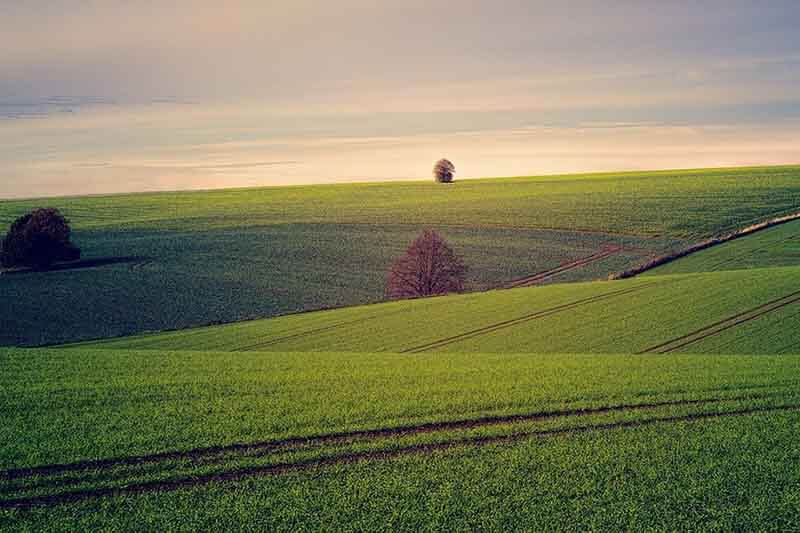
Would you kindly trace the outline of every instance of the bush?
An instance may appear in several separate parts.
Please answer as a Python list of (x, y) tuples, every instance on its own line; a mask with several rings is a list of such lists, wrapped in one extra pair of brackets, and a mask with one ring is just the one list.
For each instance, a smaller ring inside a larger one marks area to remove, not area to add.
[(76, 260), (80, 258), (80, 250), (70, 240), (71, 231), (68, 222), (56, 208), (39, 208), (17, 219), (11, 226), (3, 241), (0, 250), (0, 263), (5, 267), (16, 267), (23, 266), (39, 268), (45, 268), (57, 262)]
[(431, 296), (463, 291), (466, 272), (466, 268), (462, 261), (436, 232), (426, 228), (411, 244), (404, 255), (394, 262), (387, 277), (386, 292), (387, 297), (395, 299), (400, 298)]
[(446, 159), (440, 159), (435, 165), (433, 169), (433, 174), (436, 181), (440, 183), (451, 183), (455, 172), (455, 168), (452, 162)]

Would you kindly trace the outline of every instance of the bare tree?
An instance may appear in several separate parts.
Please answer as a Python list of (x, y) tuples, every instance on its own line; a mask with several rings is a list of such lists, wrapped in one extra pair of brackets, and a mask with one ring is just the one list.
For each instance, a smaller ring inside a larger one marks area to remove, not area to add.
[(455, 172), (455, 168), (452, 162), (447, 159), (441, 159), (434, 165), (433, 174), (436, 181), (440, 183), (451, 183)]
[(388, 298), (395, 299), (438, 295), (463, 291), (466, 272), (466, 268), (461, 260), (444, 240), (433, 230), (425, 229), (411, 244), (404, 255), (396, 260), (392, 266), (387, 277), (386, 294)]

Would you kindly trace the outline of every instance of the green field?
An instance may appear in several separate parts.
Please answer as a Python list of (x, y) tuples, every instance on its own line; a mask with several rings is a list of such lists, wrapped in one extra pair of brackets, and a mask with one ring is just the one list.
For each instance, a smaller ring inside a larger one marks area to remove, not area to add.
[[(141, 527), (142, 523), (172, 524), (180, 530), (253, 520), (267, 528), (353, 527), (387, 520), (378, 510), (394, 506), (392, 522), (401, 528), (441, 527), (451, 520), (467, 525), (500, 528), (505, 524), (656, 524), (679, 527), (694, 523), (745, 526), (758, 518), (745, 512), (763, 498), (785, 498), (784, 504), (763, 506), (761, 513), (796, 525), (797, 471), (776, 466), (796, 459), (798, 450), (789, 444), (799, 428), (798, 356), (443, 354), (422, 357), (393, 354), (301, 354), (96, 351), (82, 350), (4, 350), (1, 403), (11, 416), (1, 428), (0, 519), (10, 527)], [(703, 505), (698, 515), (681, 508), (684, 498), (701, 498)], [(485, 508), (480, 495), (507, 501), (497, 508)], [(753, 457), (763, 464), (754, 476), (744, 476)], [(592, 507), (605, 500), (617, 510), (609, 515)], [(672, 497), (653, 509), (659, 494)], [(781, 489), (768, 492), (767, 477)], [(714, 487), (725, 487), (722, 499)], [(309, 506), (320, 511), (307, 517)]]
[(0, 345), (40, 345), (275, 316), (298, 311), (381, 301), (387, 267), (424, 225), (436, 228), (466, 260), (470, 289), (486, 289), (590, 255), (609, 245), (623, 246), (622, 252), (547, 280), (556, 282), (598, 279), (641, 262), (649, 256), (770, 217), (793, 212), (800, 203), (800, 166), (533, 177), (460, 181), (448, 187), (424, 182), (357, 184), (128, 195), (0, 202), (0, 225), (4, 226), (34, 206), (59, 206), (75, 225), (75, 239), (88, 260), (122, 259), (126, 261), (85, 269), (0, 276), (0, 316), (4, 316)]
[(757, 268), (762, 267), (795, 266), (800, 265), (800, 221), (794, 221), (763, 230), (743, 238), (739, 238), (718, 246), (710, 248), (648, 271), (644, 275), (653, 275), (676, 274)]
[(790, 531), (798, 529), (798, 453), (791, 445), (800, 430), (797, 412), (778, 412), (656, 424), (637, 428), (588, 431), (524, 440), (517, 444), (454, 448), (397, 458), (390, 461), (372, 461), (208, 486), (105, 499), (100, 507), (94, 499), (57, 507), (4, 512), (10, 528), (37, 528), (49, 523), (55, 529), (87, 530), (100, 529), (129, 530), (154, 529), (180, 531), (214, 530), (391, 530), (444, 529), (506, 531), (510, 529), (557, 530), (676, 530), (757, 531), (767, 529)]
[[(604, 277), (602, 264), (564, 277), (575, 282), (367, 305), (42, 348), (0, 347), (0, 530), (495, 530), (797, 530), (800, 526), (800, 274), (796, 244), (800, 223), (793, 221), (677, 260), (642, 276), (618, 281), (579, 281), (582, 277)], [(414, 216), (436, 216), (423, 205), (405, 224), (346, 223), (343, 207), (335, 224), (322, 221), (242, 227), (240, 215), (273, 216), (239, 206), (228, 221), (209, 216), (205, 233), (185, 230), (173, 241), (163, 239), (188, 219), (157, 220), (141, 195), (117, 236), (143, 235), (141, 245), (173, 246), (172, 262), (117, 264), (95, 269), (54, 272), (68, 283), (99, 284), (111, 296), (118, 285), (142, 302), (117, 294), (111, 318), (90, 291), (54, 331), (90, 313), (103, 335), (150, 329), (153, 317), (178, 313), (182, 327), (253, 306), (263, 294), (252, 290), (257, 269), (243, 262), (262, 236), (284, 231), (282, 241), (334, 239), (351, 230), (355, 242), (383, 239), (388, 249), (414, 234)], [(650, 243), (678, 243), (742, 225), (755, 218), (797, 210), (790, 169), (783, 168), (764, 181), (742, 179), (754, 169), (674, 176), (664, 173), (485, 181), (447, 191), (468, 204), (464, 189), (489, 192), (514, 184), (514, 205), (545, 199), (550, 188), (536, 189), (549, 179), (568, 222), (567, 189), (610, 245), (614, 213), (609, 209), (605, 227), (589, 204), (604, 201), (596, 186), (620, 198), (619, 219), (633, 220), (635, 203), (661, 202), (651, 221), (625, 237), (630, 259)], [(524, 248), (541, 254), (549, 236), (577, 229), (544, 230), (532, 209), (529, 228), (491, 226), (504, 215), (502, 208), (476, 214), (483, 226), (448, 226), (452, 241), (473, 242), (474, 259), (498, 280), (523, 266)], [(349, 281), (330, 289), (331, 298), (363, 283), (355, 301), (371, 301), (363, 273), (340, 242), (341, 263), (325, 264), (323, 249), (279, 257), (299, 276), (284, 286), (285, 296), (314, 285), (313, 268), (332, 267)], [(176, 264), (188, 270), (179, 294), (159, 294), (163, 307), (152, 307), (162, 280)], [(274, 190), (282, 195), (330, 194), (335, 206), (338, 186)], [(198, 193), (245, 201), (266, 191)], [(711, 191), (708, 210), (697, 209), (688, 191)], [(218, 235), (235, 254), (211, 260)], [(575, 256), (596, 250), (585, 241), (574, 241)], [(105, 233), (99, 218), (80, 231)], [(139, 272), (142, 287), (135, 287), (124, 272)], [(209, 258), (193, 271), (189, 257)], [(396, 184), (362, 187), (387, 192)], [(68, 338), (90, 337), (87, 326)], [(214, 301), (204, 301), (224, 277)], [(320, 301), (296, 296), (308, 308)], [(7, 276), (20, 285), (29, 274)], [(565, 248), (552, 247), (554, 264)], [(511, 248), (516, 260), (498, 260)], [(14, 329), (16, 317), (3, 309)], [(18, 287), (20, 301), (31, 296)]]
[[(90, 346), (119, 349), (261, 351), (480, 352), (634, 353), (660, 350), (659, 346), (697, 333), (669, 351), (704, 353), (775, 353), (800, 350), (796, 330), (800, 308), (800, 267), (785, 267), (680, 275), (644, 277), (620, 281), (565, 284), (380, 304), (226, 325), (89, 343)], [(772, 333), (757, 341), (758, 350), (731, 345), (717, 351), (710, 337), (733, 334), (744, 325), (762, 326), (767, 320), (773, 323)], [(727, 320), (722, 331), (715, 324)]]
[[(462, 180), (448, 186), (427, 182), (393, 182), (265, 188), (61, 198), (56, 201), (81, 229), (135, 228), (140, 229), (202, 230), (288, 224), (389, 224), (398, 223), (420, 225), (513, 227), (533, 229), (549, 228), (578, 231), (582, 230), (650, 236), (668, 234), (691, 239), (717, 231), (734, 229), (773, 214), (793, 212), (800, 194), (800, 166), (778, 166), (591, 174)], [(9, 224), (17, 215), (42, 204), (42, 200), (25, 200), (0, 203), (0, 223)]]

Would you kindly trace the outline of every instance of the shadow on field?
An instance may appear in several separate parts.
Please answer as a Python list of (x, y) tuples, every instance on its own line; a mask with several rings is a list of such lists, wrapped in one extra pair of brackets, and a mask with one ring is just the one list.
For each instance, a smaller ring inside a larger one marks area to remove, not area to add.
[(70, 262), (58, 263), (49, 267), (37, 268), (33, 267), (19, 268), (4, 270), (0, 270), (0, 275), (18, 275), (32, 273), (43, 273), (48, 272), (70, 270), (94, 268), (116, 264), (131, 263), (134, 265), (142, 264), (150, 262), (150, 258), (138, 256), (122, 256), (120, 257), (110, 257), (86, 259)]

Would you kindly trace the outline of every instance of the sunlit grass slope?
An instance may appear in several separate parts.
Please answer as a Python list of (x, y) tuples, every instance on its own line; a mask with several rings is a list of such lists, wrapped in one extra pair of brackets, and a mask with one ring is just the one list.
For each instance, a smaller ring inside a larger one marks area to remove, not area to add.
[[(95, 345), (105, 348), (171, 350), (457, 352), (527, 352), (632, 353), (650, 351), (773, 353), (792, 350), (799, 341), (796, 334), (800, 307), (800, 267), (775, 268), (636, 278), (622, 281), (567, 284), (397, 302), (312, 313), (235, 324), (102, 341)], [(717, 350), (714, 337), (736, 335), (744, 329), (767, 328), (765, 335), (751, 335), (749, 342), (740, 346), (732, 342)]]
[(0, 465), (2, 469), (274, 439), (504, 415), (703, 398), (730, 399), (744, 395), (765, 398), (777, 390), (800, 395), (800, 357), (790, 356), (631, 355), (507, 354), (443, 354), (412, 356), (398, 354), (169, 352), (85, 350), (1, 349), (0, 360), (5, 370), (0, 377), (4, 423), (0, 429)]
[[(387, 523), (411, 529), (428, 525), (518, 526), (583, 524), (615, 528), (646, 524), (748, 526), (767, 518), (796, 524), (797, 452), (800, 356), (459, 354), (325, 354), (96, 351), (84, 348), (71, 350), (0, 350), (0, 401), (4, 422), (0, 427), (0, 519), (6, 528), (141, 528), (143, 524), (190, 529), (253, 523), (268, 528), (374, 526)], [(683, 508), (687, 501), (702, 502), (702, 511), (690, 512)], [(34, 507), (11, 507), (29, 501)]]
[(424, 182), (356, 184), (128, 195), (0, 202), (0, 222), (5, 225), (34, 206), (60, 206), (75, 225), (75, 238), (87, 259), (127, 257), (128, 261), (82, 270), (0, 276), (0, 316), (4, 318), (0, 344), (32, 345), (122, 335), (279, 315), (304, 310), (381, 301), (386, 269), (424, 225), (437, 229), (466, 260), (471, 289), (486, 289), (590, 255), (607, 245), (624, 246), (623, 252), (556, 277), (552, 282), (597, 279), (635, 265), (651, 254), (682, 247), (692, 241), (795, 210), (800, 203), (800, 166), (777, 167), (648, 172), (474, 180), (462, 180), (447, 186)]
[(507, 443), (447, 448), (428, 454), (412, 454), (392, 460), (359, 462), (176, 490), (117, 496), (25, 510), (0, 510), (0, 519), (9, 529), (112, 530), (173, 530), (364, 531), (475, 530), (486, 531), (535, 530), (765, 531), (793, 531), (800, 528), (800, 457), (794, 444), (800, 434), (800, 414), (794, 411), (657, 423), (636, 428), (586, 430)]
[[(350, 529), (611, 530), (649, 529), (790, 530), (800, 528), (800, 355), (800, 268), (793, 258), (793, 223), (736, 241), (653, 275), (620, 281), (565, 284), (370, 305), (44, 349), (0, 349), (0, 530), (237, 530), (346, 530)], [(389, 206), (389, 184), (352, 187), (387, 195), (359, 205), (366, 222), (349, 225), (348, 196), (335, 187), (277, 189), (283, 208), (268, 207), (267, 190), (195, 193), (175, 197), (209, 200), (205, 205), (186, 206), (185, 219), (151, 207), (154, 195), (72, 200), (81, 234), (114, 256), (131, 249), (170, 253), (110, 268), (3, 278), (2, 317), (24, 340), (50, 320), (55, 332), (75, 327), (75, 338), (197, 323), (210, 317), (239, 318), (263, 309), (306, 309), (360, 287), (355, 301), (370, 301), (370, 281), (424, 218), (449, 220), (448, 233), (487, 268), (501, 263), (509, 248), (518, 260), (479, 279), (499, 279), (524, 268), (524, 248), (554, 264), (568, 250), (577, 256), (620, 236), (536, 229), (546, 213), (563, 212), (566, 227), (619, 231), (611, 198), (616, 198), (629, 249), (649, 250), (795, 209), (795, 168), (518, 179), (480, 182), (445, 190), (420, 183), (416, 202), (401, 200), (390, 230), (377, 206)], [(455, 223), (445, 198), (428, 204), (427, 196), (447, 195), (466, 214), (482, 182), (496, 206), (510, 209), (493, 213), (474, 199), (474, 222)], [(352, 253), (367, 241), (386, 246), (366, 260)], [(288, 221), (319, 216), (312, 224), (278, 223), (282, 208)], [(264, 270), (282, 285), (261, 285)], [(298, 291), (330, 287), (324, 297)], [(522, 229), (495, 227), (515, 218)], [(119, 209), (117, 221), (103, 214), (103, 209)], [(101, 213), (90, 221), (92, 200)], [(581, 219), (570, 197), (587, 213)]]
[(690, 255), (646, 272), (645, 275), (656, 275), (729, 270), (779, 266), (800, 265), (800, 221), (795, 221), (763, 230)]
[[(296, 223), (353, 223), (392, 224), (399, 220), (416, 225), (466, 225), (604, 231), (642, 236), (670, 234), (675, 237), (691, 238), (727, 229), (732, 229), (764, 217), (794, 210), (800, 198), (800, 166), (782, 166), (591, 174), (473, 180), (461, 180), (446, 186), (429, 182), (403, 182), (287, 187), (49, 199), (44, 203), (61, 205), (79, 229), (127, 227), (184, 230), (208, 229)], [(43, 204), (41, 200), (0, 202), (0, 222), (7, 224), (29, 208)]]

